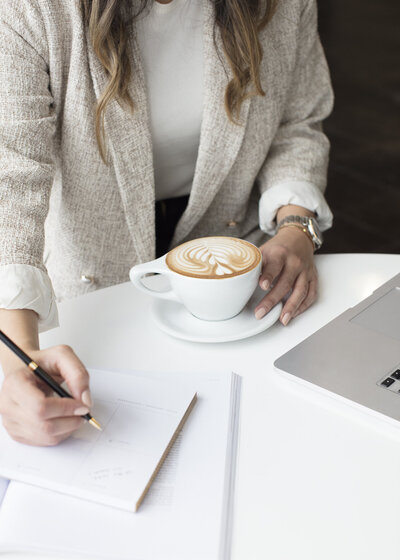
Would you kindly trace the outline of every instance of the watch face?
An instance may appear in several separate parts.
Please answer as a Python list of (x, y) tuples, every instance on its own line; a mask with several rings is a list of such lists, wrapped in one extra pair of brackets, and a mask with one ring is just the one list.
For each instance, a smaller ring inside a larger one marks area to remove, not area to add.
[(317, 249), (321, 247), (323, 239), (322, 236), (321, 232), (318, 226), (317, 221), (313, 218), (309, 218), (308, 221), (308, 228), (313, 238), (313, 241)]
[(306, 229), (308, 233), (310, 238), (314, 245), (314, 250), (319, 249), (321, 246), (323, 241), (323, 237), (319, 227), (316, 219), (312, 217), (301, 216), (295, 215), (291, 215), (284, 218), (280, 221), (278, 225), (278, 229), (285, 224), (299, 224)]

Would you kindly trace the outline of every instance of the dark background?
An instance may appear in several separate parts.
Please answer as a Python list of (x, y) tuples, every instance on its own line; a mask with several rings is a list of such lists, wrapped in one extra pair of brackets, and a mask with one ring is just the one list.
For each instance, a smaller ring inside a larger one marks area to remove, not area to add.
[(330, 68), (336, 101), (333, 113), (325, 122), (324, 129), (331, 142), (331, 154), (326, 198), (334, 214), (334, 227), (325, 233), (325, 243), (320, 251), (325, 253), (348, 252), (400, 253), (400, 0), (318, 0), (319, 10), (319, 31)]

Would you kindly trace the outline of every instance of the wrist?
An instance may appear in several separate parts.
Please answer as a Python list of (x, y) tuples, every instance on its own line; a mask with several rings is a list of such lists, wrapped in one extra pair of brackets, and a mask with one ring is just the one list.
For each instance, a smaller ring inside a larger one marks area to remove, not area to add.
[(306, 208), (300, 206), (289, 204), (279, 208), (276, 215), (276, 222), (277, 224), (285, 218), (292, 215), (307, 217), (315, 217), (315, 213), (311, 211)]
[(310, 235), (306, 229), (300, 225), (294, 224), (285, 224), (278, 229), (276, 235), (278, 235), (289, 231), (296, 234), (296, 238), (298, 239), (300, 238), (308, 240), (308, 244), (314, 253), (316, 249), (313, 241)]
[(288, 249), (292, 249), (295, 247), (301, 247), (305, 250), (313, 255), (314, 253), (314, 245), (312, 241), (308, 235), (303, 232), (301, 228), (295, 227), (281, 227), (273, 237), (283, 243)]
[(306, 235), (312, 244), (313, 248), (313, 252), (322, 247), (323, 237), (319, 227), (317, 221), (314, 217), (299, 215), (290, 215), (286, 216), (279, 221), (277, 225), (277, 231), (288, 228), (296, 228)]
[[(38, 323), (38, 316), (34, 311), (26, 309), (18, 309), (14, 310), (0, 309), (0, 328), (11, 339), (25, 352), (30, 355), (39, 350)], [(4, 374), (7, 375), (16, 369), (21, 367), (22, 362), (3, 344), (0, 343), (0, 361)]]

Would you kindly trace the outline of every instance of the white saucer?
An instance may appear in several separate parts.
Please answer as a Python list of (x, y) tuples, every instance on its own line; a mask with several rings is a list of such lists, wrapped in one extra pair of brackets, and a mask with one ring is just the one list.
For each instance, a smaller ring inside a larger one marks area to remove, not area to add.
[(194, 342), (209, 343), (218, 343), (238, 340), (253, 336), (269, 328), (278, 320), (282, 309), (282, 304), (278, 303), (266, 316), (259, 320), (255, 318), (254, 313), (255, 308), (265, 294), (261, 289), (257, 289), (248, 303), (241, 313), (229, 320), (216, 322), (197, 319), (186, 310), (182, 304), (173, 301), (158, 299), (154, 299), (152, 307), (152, 317), (156, 324), (161, 330), (174, 337)]

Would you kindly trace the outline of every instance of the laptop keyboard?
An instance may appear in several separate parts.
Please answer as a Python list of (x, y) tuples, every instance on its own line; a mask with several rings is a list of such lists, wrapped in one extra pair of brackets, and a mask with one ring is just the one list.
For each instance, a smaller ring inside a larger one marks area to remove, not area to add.
[(400, 393), (400, 365), (379, 380), (377, 384), (382, 387), (390, 390), (396, 393)]

